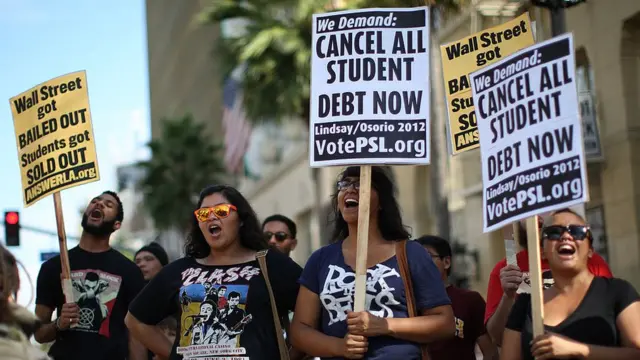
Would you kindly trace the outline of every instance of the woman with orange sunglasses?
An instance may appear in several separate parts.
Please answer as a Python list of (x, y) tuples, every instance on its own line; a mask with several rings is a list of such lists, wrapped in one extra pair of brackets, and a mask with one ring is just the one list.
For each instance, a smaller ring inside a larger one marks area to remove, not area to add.
[[(266, 282), (257, 260), (257, 253), (268, 248), (256, 215), (247, 200), (233, 187), (217, 185), (208, 187), (201, 192), (185, 247), (185, 257), (168, 265), (145, 287), (132, 304), (125, 321), (132, 334), (160, 358), (174, 360), (186, 358), (203, 357), (208, 359), (238, 357), (250, 360), (280, 359), (276, 329)], [(269, 251), (266, 256), (267, 269), (277, 308), (277, 317), (281, 319), (294, 309), (299, 287), (297, 282), (302, 270), (293, 260), (277, 251)], [(172, 344), (155, 325), (164, 318), (175, 313), (179, 319), (176, 341)]]

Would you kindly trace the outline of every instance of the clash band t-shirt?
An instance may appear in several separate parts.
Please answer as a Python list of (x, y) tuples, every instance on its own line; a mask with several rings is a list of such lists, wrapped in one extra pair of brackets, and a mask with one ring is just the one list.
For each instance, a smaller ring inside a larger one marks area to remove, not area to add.
[[(584, 297), (574, 312), (569, 315), (566, 319), (556, 326), (545, 326), (545, 330), (570, 338), (581, 343), (607, 347), (621, 347), (621, 339), (616, 323), (618, 315), (631, 304), (640, 300), (638, 293), (631, 284), (624, 280), (615, 278), (595, 277)], [(533, 360), (531, 353), (530, 342), (533, 338), (531, 311), (531, 294), (523, 294), (517, 298), (507, 321), (506, 328), (520, 332), (521, 338), (522, 360)]]
[[(55, 342), (48, 353), (56, 360), (90, 359), (95, 360), (124, 360), (128, 355), (128, 333), (123, 321), (129, 305), (144, 285), (143, 275), (137, 266), (123, 255), (114, 249), (98, 253), (89, 252), (78, 247), (69, 250), (69, 257), (74, 298), (80, 309), (77, 326), (64, 331), (58, 331)], [(61, 266), (60, 257), (56, 256), (44, 262), (38, 274), (36, 304), (57, 309), (58, 315), (65, 300), (61, 283)]]
[[(496, 310), (504, 293), (502, 287), (500, 279), (500, 272), (507, 264), (506, 259), (502, 259), (495, 266), (490, 274), (489, 280), (484, 318), (485, 325)], [(523, 273), (524, 279), (517, 291), (517, 294), (530, 293), (531, 288), (529, 271), (528, 254), (527, 250), (521, 250), (516, 255), (517, 265)], [(600, 255), (594, 253), (592, 257), (588, 259), (588, 268), (593, 275), (598, 276), (611, 278), (613, 276), (607, 263)], [(553, 285), (554, 281), (547, 261), (543, 259), (541, 265), (543, 284), (543, 288), (546, 289)]]
[(476, 360), (475, 347), (478, 338), (486, 333), (486, 329), (483, 321), (483, 317), (485, 306), (485, 302), (481, 295), (477, 292), (465, 289), (458, 288), (452, 285), (447, 287), (447, 293), (451, 301), (456, 323), (456, 329), (455, 336), (446, 340), (435, 342), (429, 344), (429, 353), (432, 360), (446, 360), (450, 359), (461, 360)]
[[(155, 325), (169, 315), (176, 314), (179, 320), (176, 339), (169, 359), (262, 360), (275, 359), (279, 357), (275, 328), (266, 284), (257, 260), (226, 266), (208, 266), (200, 264), (194, 258), (185, 257), (165, 266), (161, 271), (143, 290), (130, 307), (131, 314), (142, 323)], [(299, 287), (297, 280), (302, 270), (293, 260), (277, 251), (269, 251), (265, 259), (280, 319), (294, 309)]]
[[(320, 330), (327, 335), (342, 338), (347, 334), (346, 313), (353, 310), (355, 286), (355, 271), (345, 263), (342, 250), (342, 241), (324, 247), (314, 252), (307, 262), (299, 283), (319, 296), (322, 306)], [(365, 310), (378, 317), (395, 318), (408, 318), (406, 297), (396, 255), (387, 260), (367, 269), (365, 305)], [(451, 303), (446, 291), (439, 272), (427, 251), (416, 241), (407, 241), (407, 259), (411, 275), (417, 307), (420, 311)], [(386, 336), (368, 338), (369, 345), (366, 360), (400, 359), (407, 360), (418, 360), (421, 354), (419, 344)]]

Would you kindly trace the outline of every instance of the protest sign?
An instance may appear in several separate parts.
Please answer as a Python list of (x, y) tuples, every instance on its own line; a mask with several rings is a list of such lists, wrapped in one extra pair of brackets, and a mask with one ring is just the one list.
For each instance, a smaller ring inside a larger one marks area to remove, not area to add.
[(540, 43), (516, 53), (486, 68), (471, 74), (474, 101), (480, 136), (483, 184), (484, 232), (489, 232), (511, 222), (545, 212), (588, 201), (581, 126), (575, 80), (573, 37), (569, 34)]
[(503, 59), (517, 51), (534, 44), (534, 31), (527, 12), (518, 17), (501, 25), (485, 30), (451, 43), (445, 44), (440, 46), (448, 116), (449, 120), (448, 124), (449, 148), (453, 155), (469, 150), (476, 149), (479, 145), (477, 123), (469, 78), (468, 74)]
[(10, 104), (13, 118), (21, 175), (24, 206), (28, 207), (48, 195), (75, 186), (99, 180), (99, 176), (89, 104), (85, 70), (58, 77), (43, 83), (10, 99)]
[(429, 142), (430, 87), (429, 80), (429, 18), (428, 7), (417, 8), (403, 8), (365, 9), (318, 14), (313, 17), (311, 97), (310, 106), (310, 166), (314, 167), (352, 164), (362, 165), (381, 164), (429, 164)]

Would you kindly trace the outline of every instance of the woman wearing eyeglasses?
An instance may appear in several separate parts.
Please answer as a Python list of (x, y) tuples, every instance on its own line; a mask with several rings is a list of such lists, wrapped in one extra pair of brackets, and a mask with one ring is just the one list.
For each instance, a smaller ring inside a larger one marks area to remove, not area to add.
[(455, 335), (455, 322), (449, 299), (437, 268), (426, 249), (414, 241), (407, 242), (407, 261), (412, 282), (418, 317), (409, 318), (406, 294), (396, 254), (396, 242), (409, 239), (409, 234), (403, 225), (398, 205), (394, 196), (394, 187), (389, 175), (382, 167), (373, 166), (368, 241), (365, 312), (353, 312), (359, 197), (359, 167), (348, 167), (341, 175), (332, 199), (335, 216), (333, 235), (334, 243), (315, 251), (307, 262), (300, 280), (301, 286), (291, 328), (292, 344), (307, 354), (327, 359), (357, 359), (382, 360), (390, 359), (419, 360), (422, 352), (419, 345)]
[(593, 254), (591, 233), (583, 218), (569, 209), (556, 211), (547, 222), (542, 231), (542, 251), (549, 264), (554, 280), (554, 285), (543, 292), (545, 334), (532, 340), (531, 299), (530, 294), (521, 294), (517, 299), (511, 311), (503, 337), (501, 359), (505, 360), (552, 359), (582, 359), (623, 360), (640, 359), (640, 298), (637, 292), (626, 280), (594, 276), (588, 269), (587, 261)]
[[(125, 321), (132, 334), (162, 359), (176, 359), (205, 357), (209, 359), (238, 357), (249, 360), (271, 360), (280, 358), (275, 325), (265, 279), (256, 258), (258, 252), (268, 248), (255, 213), (245, 198), (234, 188), (227, 186), (209, 186), (201, 192), (185, 247), (185, 257), (165, 266), (157, 276), (144, 288), (131, 305)], [(294, 309), (298, 291), (297, 279), (302, 270), (294, 261), (277, 251), (269, 251), (266, 256), (267, 268), (278, 311), (277, 317), (281, 319)], [(176, 340), (172, 345), (156, 325), (163, 319), (176, 313), (179, 320)]]

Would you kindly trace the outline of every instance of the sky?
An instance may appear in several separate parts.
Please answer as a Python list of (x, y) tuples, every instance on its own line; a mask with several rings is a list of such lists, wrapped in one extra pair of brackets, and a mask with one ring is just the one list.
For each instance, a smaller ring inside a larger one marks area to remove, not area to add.
[[(100, 172), (100, 181), (71, 188), (61, 193), (66, 233), (70, 236), (78, 236), (80, 232), (80, 210), (85, 208), (91, 198), (107, 189), (116, 190), (116, 166), (132, 163), (148, 156), (145, 145), (150, 136), (145, 6), (142, 0), (114, 0), (106, 3), (82, 0), (0, 0), (0, 172), (0, 210), (18, 210), (21, 214), (21, 224), (56, 232), (56, 224), (52, 195), (27, 208), (23, 208), (22, 190), (13, 122), (8, 99), (44, 81), (75, 71), (86, 70), (94, 136)], [(8, 248), (25, 266), (28, 274), (21, 273), (22, 285), (18, 299), (20, 304), (29, 305), (32, 287), (26, 276), (30, 276), (34, 287), (40, 264), (40, 252), (58, 251), (57, 238), (22, 230), (21, 235), (21, 246)], [(0, 239), (4, 245), (4, 230), (0, 223)], [(78, 243), (70, 240), (67, 247), (71, 248)]]

